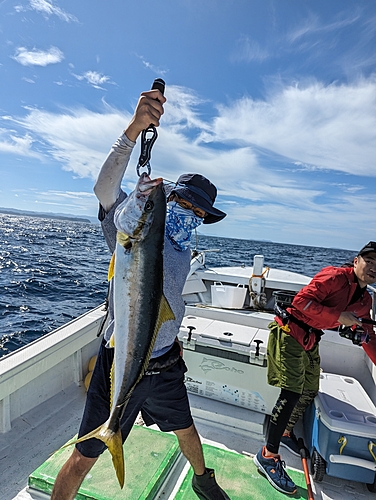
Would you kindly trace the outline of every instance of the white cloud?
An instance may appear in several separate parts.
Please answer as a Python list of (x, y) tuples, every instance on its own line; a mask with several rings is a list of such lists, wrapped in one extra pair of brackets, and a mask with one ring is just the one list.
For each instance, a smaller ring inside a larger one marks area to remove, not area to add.
[(95, 88), (101, 89), (103, 90), (104, 89), (100, 86), (108, 82), (111, 83), (110, 78), (107, 76), (103, 75), (100, 73), (93, 71), (88, 71), (81, 75), (74, 74), (72, 75), (80, 81), (86, 80), (87, 82)]
[(0, 153), (10, 154), (18, 156), (34, 158), (43, 159), (43, 155), (33, 150), (33, 146), (34, 140), (32, 139), (31, 135), (27, 133), (23, 136), (17, 136), (14, 131), (8, 131), (4, 129), (0, 129)]
[(263, 61), (269, 58), (270, 56), (268, 49), (266, 47), (262, 46), (256, 41), (251, 39), (247, 36), (242, 36), (237, 42), (235, 50), (231, 58), (234, 61), (242, 61), (247, 62), (256, 61)]
[(320, 83), (314, 83), (302, 88), (295, 86), (285, 87), (276, 92), (265, 101), (256, 101), (249, 98), (240, 99), (227, 106), (218, 106), (218, 117), (214, 119), (210, 132), (206, 131), (202, 136), (202, 140), (208, 143), (212, 141), (246, 145), (259, 147), (291, 160), (335, 171), (368, 176), (376, 176), (376, 169), (371, 170), (370, 167), (376, 154), (376, 77), (347, 85), (334, 85), (325, 86)]
[(161, 77), (162, 77), (168, 73), (168, 71), (160, 68), (145, 60), (145, 58), (141, 55), (136, 54), (136, 55), (142, 62), (145, 68), (149, 69), (156, 74)]
[(45, 0), (30, 0), (30, 7), (31, 9), (41, 13), (47, 17), (47, 18), (53, 15), (55, 15), (65, 22), (70, 22), (72, 21), (77, 22), (77, 18), (74, 16), (65, 12), (61, 9), (52, 3)]
[[(304, 87), (284, 87), (261, 102), (245, 98), (217, 108), (217, 116), (211, 119), (203, 118), (202, 107), (209, 104), (194, 93), (181, 87), (169, 87), (169, 96), (158, 132), (159, 137), (152, 153), (152, 173), (174, 182), (182, 172), (201, 172), (212, 180), (219, 188), (217, 206), (230, 214), (218, 227), (205, 227), (206, 234), (224, 234), (235, 237), (268, 239), (272, 233), (276, 241), (312, 244), (312, 234), (317, 234), (317, 244), (336, 240), (350, 226), (354, 232), (354, 241), (362, 241), (362, 237), (374, 224), (376, 201), (369, 194), (369, 187), (362, 176), (373, 181), (376, 171), (370, 168), (376, 156), (376, 115), (374, 107), (375, 83), (373, 78), (350, 85), (337, 85), (325, 86), (317, 83)], [(129, 122), (130, 114), (106, 106), (100, 113), (78, 108), (55, 114), (32, 108), (25, 117), (11, 120), (13, 124), (26, 132), (29, 140), (24, 151), (43, 151), (46, 159), (60, 163), (62, 167), (80, 177), (90, 177), (94, 181), (111, 145)], [(133, 153), (125, 181), (127, 189), (131, 189), (137, 179), (135, 169), (140, 149), (139, 142)], [(75, 197), (70, 193), (54, 193), (50, 202)], [(347, 181), (337, 173), (344, 173), (351, 176)]]
[(288, 33), (287, 38), (289, 42), (300, 42), (302, 38), (313, 36), (317, 38), (319, 36), (326, 33), (331, 33), (335, 32), (338, 36), (338, 32), (350, 26), (363, 19), (359, 11), (356, 7), (355, 10), (349, 13), (346, 12), (340, 13), (335, 21), (327, 23), (321, 21), (318, 15), (312, 14), (308, 16), (297, 26)]
[(22, 80), (26, 82), (31, 84), (35, 84), (35, 80), (25, 77), (23, 77)]
[[(194, 166), (216, 174), (219, 178), (228, 176), (228, 169), (245, 179), (252, 174), (252, 182), (264, 182), (265, 168), (260, 166), (260, 150), (267, 156), (275, 155), (290, 163), (290, 172), (333, 171), (376, 177), (376, 169), (369, 169), (376, 155), (376, 118), (375, 107), (376, 79), (371, 79), (352, 85), (332, 85), (327, 87), (317, 83), (305, 88), (285, 87), (265, 101), (256, 101), (245, 97), (226, 106), (218, 106), (218, 116), (210, 121), (202, 119), (199, 106), (204, 102), (193, 93), (179, 87), (170, 88), (161, 127), (159, 143), (165, 143), (156, 151), (163, 165), (174, 163), (184, 170)], [(97, 169), (89, 159), (97, 155), (100, 143), (105, 150), (114, 140), (114, 130), (122, 131), (130, 116), (108, 107), (103, 113), (95, 113), (84, 109), (55, 114), (34, 109), (24, 118), (17, 120), (33, 136), (38, 136), (53, 146), (52, 154), (63, 162), (67, 168), (82, 176), (93, 176)], [(279, 168), (269, 168), (268, 173), (268, 186), (277, 185), (286, 174), (286, 165)], [(295, 180), (288, 188), (302, 188)], [(217, 144), (228, 145), (225, 149), (217, 149)]]
[(88, 177), (95, 178), (109, 148), (116, 138), (116, 133), (120, 134), (130, 119), (130, 115), (124, 114), (107, 109), (107, 113), (97, 113), (82, 109), (55, 114), (35, 109), (31, 109), (24, 118), (13, 119), (14, 123), (26, 130), (44, 147), (46, 159), (52, 158), (63, 166), (65, 170), (72, 171), (80, 177)]
[(90, 199), (95, 197), (96, 196), (92, 193), (87, 192), (59, 191), (54, 190), (50, 190), (43, 192), (39, 192), (40, 195), (56, 197), (74, 200), (85, 198), (86, 198)]
[(98, 201), (93, 192), (77, 191), (41, 190), (32, 188), (28, 189), (16, 189), (14, 196), (21, 198), (23, 205), (19, 208), (29, 210), (33, 203), (39, 206), (35, 209), (41, 212), (46, 212), (50, 211), (58, 213), (63, 213), (80, 215), (93, 216), (97, 213), (98, 205)]
[(59, 63), (64, 59), (64, 54), (56, 47), (52, 47), (46, 51), (34, 49), (33, 50), (29, 50), (24, 47), (20, 47), (16, 49), (16, 53), (13, 57), (17, 62), (24, 66), (46, 66), (50, 64), (54, 64)]
[(78, 192), (68, 191), (49, 190), (45, 191), (36, 191), (33, 195), (36, 203), (43, 205), (53, 205), (60, 208), (64, 207), (64, 211), (69, 210), (73, 213), (88, 214), (96, 213), (98, 206), (98, 201), (93, 192), (89, 192), (77, 191)]

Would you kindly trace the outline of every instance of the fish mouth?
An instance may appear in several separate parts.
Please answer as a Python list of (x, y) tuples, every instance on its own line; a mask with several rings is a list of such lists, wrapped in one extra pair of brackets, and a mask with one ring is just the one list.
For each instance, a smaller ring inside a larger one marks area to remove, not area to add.
[(141, 194), (146, 195), (147, 195), (156, 187), (163, 182), (163, 178), (159, 177), (161, 178), (152, 179), (145, 173), (144, 172), (140, 178), (138, 189)]

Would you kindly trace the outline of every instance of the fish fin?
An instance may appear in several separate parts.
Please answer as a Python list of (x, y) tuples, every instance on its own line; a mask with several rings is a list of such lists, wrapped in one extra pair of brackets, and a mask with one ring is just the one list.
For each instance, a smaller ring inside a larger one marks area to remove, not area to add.
[(109, 341), (109, 347), (113, 348), (115, 345), (115, 338), (113, 332), (112, 334)]
[(125, 466), (122, 442), (122, 436), (120, 427), (116, 433), (107, 428), (107, 422), (94, 430), (78, 439), (72, 441), (62, 446), (62, 448), (85, 441), (92, 438), (98, 439), (106, 445), (111, 454), (116, 474), (121, 488), (123, 488), (125, 479)]
[(113, 360), (110, 372), (110, 408), (112, 408), (113, 403), (114, 399), (115, 385), (115, 360)]
[[(110, 406), (112, 409), (113, 399), (114, 401), (115, 383), (115, 359), (114, 357), (112, 364), (110, 372)], [(109, 341), (109, 346), (112, 348), (116, 347), (115, 346), (115, 337), (113, 333), (112, 334)]]
[(123, 488), (125, 479), (125, 465), (123, 451), (121, 429), (120, 431), (120, 427), (117, 432), (112, 435), (105, 443), (110, 451), (116, 474), (121, 488)]
[(146, 356), (142, 370), (138, 379), (132, 389), (132, 390), (142, 377), (145, 372), (147, 368), (154, 345), (159, 331), (163, 323), (170, 320), (175, 320), (176, 318), (173, 312), (169, 303), (163, 293), (162, 295), (159, 307), (158, 316), (155, 325), (152, 342), (150, 344), (148, 352)]
[(109, 264), (108, 273), (108, 281), (112, 281), (111, 280), (114, 276), (115, 257), (115, 253), (113, 253)]
[(158, 314), (158, 316), (155, 327), (155, 334), (159, 331), (163, 323), (170, 320), (174, 320), (176, 319), (174, 314), (169, 303), (163, 293), (162, 296), (160, 303)]
[[(130, 237), (126, 234), (119, 231), (118, 231), (116, 236), (117, 242), (125, 248), (129, 248), (131, 245), (131, 241)], [(112, 281), (110, 280), (114, 277), (115, 267), (115, 251), (112, 255), (109, 265), (108, 272), (108, 281)]]
[(116, 237), (117, 242), (122, 246), (125, 248), (127, 248), (131, 246), (131, 241), (130, 237), (126, 234), (120, 231), (118, 231)]

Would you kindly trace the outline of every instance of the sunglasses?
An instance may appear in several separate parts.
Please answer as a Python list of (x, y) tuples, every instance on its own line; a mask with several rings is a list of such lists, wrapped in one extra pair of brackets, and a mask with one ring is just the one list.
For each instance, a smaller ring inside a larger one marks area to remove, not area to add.
[(204, 218), (207, 214), (203, 209), (193, 206), (192, 203), (191, 203), (184, 199), (179, 197), (179, 196), (174, 193), (175, 194), (172, 194), (170, 199), (177, 202), (179, 206), (185, 209), (190, 210), (198, 217), (200, 218)]

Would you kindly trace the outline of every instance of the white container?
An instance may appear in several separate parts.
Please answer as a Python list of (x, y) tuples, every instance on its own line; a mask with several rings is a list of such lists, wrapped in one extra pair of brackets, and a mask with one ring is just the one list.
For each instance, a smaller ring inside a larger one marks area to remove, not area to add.
[[(266, 354), (269, 330), (199, 317), (190, 314), (184, 317), (179, 334), (179, 339), (183, 345), (183, 357), (188, 368), (185, 378), (186, 389), (189, 393), (270, 415), (281, 389), (268, 385), (267, 380), (267, 369)], [(262, 345), (256, 347), (260, 341)]]
[(245, 285), (231, 286), (227, 285), (223, 285), (219, 282), (215, 282), (211, 287), (212, 307), (218, 307), (232, 309), (238, 309), (242, 308), (245, 300), (246, 294), (247, 289)]

